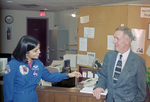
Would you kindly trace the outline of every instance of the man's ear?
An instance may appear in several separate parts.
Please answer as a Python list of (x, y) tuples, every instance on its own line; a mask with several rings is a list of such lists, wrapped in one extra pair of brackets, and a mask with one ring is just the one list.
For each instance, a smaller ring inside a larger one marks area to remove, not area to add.
[(126, 44), (129, 44), (130, 43), (130, 39), (128, 37), (126, 38), (125, 39)]

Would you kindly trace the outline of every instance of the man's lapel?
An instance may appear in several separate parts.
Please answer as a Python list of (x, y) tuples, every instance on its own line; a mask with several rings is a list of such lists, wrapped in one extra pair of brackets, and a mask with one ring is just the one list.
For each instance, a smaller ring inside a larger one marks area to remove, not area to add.
[(120, 76), (119, 77), (118, 82), (116, 84), (120, 83), (120, 81), (126, 77), (127, 73), (130, 73), (128, 72), (132, 70), (132, 69), (134, 57), (134, 54), (131, 50), (129, 54), (129, 55), (123, 69)]
[(116, 52), (117, 53), (113, 54), (111, 58), (111, 62), (109, 63), (111, 63), (108, 70), (108, 77), (109, 75), (108, 79), (111, 81), (112, 85), (111, 83), (112, 86), (114, 82), (113, 83), (113, 78), (114, 68), (117, 56), (118, 53)]

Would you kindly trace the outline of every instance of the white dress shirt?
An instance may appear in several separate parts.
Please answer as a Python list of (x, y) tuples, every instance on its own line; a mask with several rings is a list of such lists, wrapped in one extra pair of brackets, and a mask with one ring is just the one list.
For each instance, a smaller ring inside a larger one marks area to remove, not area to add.
[[(130, 52), (130, 48), (129, 50), (122, 54), (122, 67), (121, 72), (123, 69), (127, 59)], [(122, 53), (118, 53), (115, 64), (114, 69), (115, 72), (116, 65), (118, 61), (121, 54)], [(114, 72), (113, 75), (114, 77)]]

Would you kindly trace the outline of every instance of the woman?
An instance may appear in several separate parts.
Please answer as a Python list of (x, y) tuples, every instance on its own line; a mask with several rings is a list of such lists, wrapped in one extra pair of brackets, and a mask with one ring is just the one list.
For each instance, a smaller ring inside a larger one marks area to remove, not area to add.
[(51, 82), (58, 82), (69, 77), (78, 77), (76, 78), (83, 76), (78, 72), (74, 72), (66, 74), (67, 73), (59, 73), (57, 72), (51, 73), (47, 70), (39, 59), (38, 60), (40, 53), (40, 42), (36, 39), (30, 36), (23, 36), (20, 40), (18, 44), (13, 53), (13, 55), (14, 59), (13, 59), (7, 64), (3, 78), (3, 88), (4, 102), (38, 102), (38, 100), (37, 93), (35, 89), (37, 85), (41, 78), (44, 80)]

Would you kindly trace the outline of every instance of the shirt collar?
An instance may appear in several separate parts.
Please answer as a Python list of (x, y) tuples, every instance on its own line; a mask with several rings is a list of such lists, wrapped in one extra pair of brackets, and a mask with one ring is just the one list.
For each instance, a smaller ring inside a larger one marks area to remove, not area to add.
[[(123, 59), (127, 59), (128, 56), (130, 52), (130, 47), (126, 52), (122, 54), (122, 57)], [(122, 53), (118, 53), (118, 56), (120, 56), (121, 54)]]

